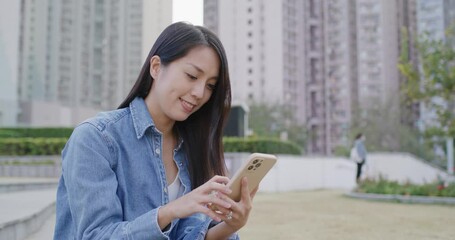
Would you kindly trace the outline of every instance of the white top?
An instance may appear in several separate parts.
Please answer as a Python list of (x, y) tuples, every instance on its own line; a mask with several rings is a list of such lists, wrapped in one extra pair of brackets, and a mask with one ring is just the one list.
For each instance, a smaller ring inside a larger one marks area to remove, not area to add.
[(184, 190), (180, 180), (177, 173), (176, 177), (173, 182), (169, 185), (168, 184), (168, 189), (169, 201), (172, 201), (183, 195)]

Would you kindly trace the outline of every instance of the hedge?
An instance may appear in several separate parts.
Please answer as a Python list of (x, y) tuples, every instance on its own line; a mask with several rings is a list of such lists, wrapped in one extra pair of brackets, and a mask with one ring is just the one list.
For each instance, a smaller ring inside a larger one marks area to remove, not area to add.
[[(15, 138), (9, 137), (7, 138), (0, 138), (0, 155), (60, 155), (62, 150), (68, 139), (68, 137), (18, 137)], [(247, 139), (241, 138), (225, 137), (223, 140), (224, 148), (225, 152), (258, 152), (274, 154), (289, 154), (300, 155), (302, 152), (300, 148), (294, 143), (287, 141), (281, 141), (277, 139)], [(52, 135), (57, 133), (52, 133)]]
[(0, 155), (60, 155), (61, 152), (68, 139), (69, 138), (0, 138)]
[(257, 152), (275, 154), (287, 154), (299, 155), (303, 152), (296, 144), (288, 141), (283, 141), (276, 139), (263, 139), (257, 138), (249, 139), (230, 137), (223, 138), (224, 150), (226, 152)]
[(72, 128), (0, 128), (0, 139), (5, 138), (69, 138), (69, 137), (74, 129)]

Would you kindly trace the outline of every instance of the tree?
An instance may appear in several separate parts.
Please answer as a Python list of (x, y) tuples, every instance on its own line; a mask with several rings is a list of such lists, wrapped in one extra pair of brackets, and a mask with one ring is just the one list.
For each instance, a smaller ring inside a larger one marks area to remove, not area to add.
[[(422, 134), (416, 130), (405, 124), (400, 121), (400, 111), (396, 108), (390, 107), (395, 100), (390, 97), (384, 102), (377, 100), (366, 105), (360, 110), (354, 111), (353, 123), (350, 132), (350, 139), (353, 139), (359, 133), (363, 133), (366, 137), (366, 142), (365, 142), (367, 150), (372, 152), (376, 151), (395, 152), (407, 152), (433, 163), (439, 166), (443, 166), (443, 162), (435, 157), (431, 150), (431, 146), (418, 142)], [(368, 114), (361, 114), (365, 112)]]
[[(427, 139), (442, 139), (440, 138), (452, 139), (455, 135), (455, 49), (449, 42), (442, 39), (433, 39), (427, 34), (420, 36), (417, 45), (419, 56), (420, 66), (411, 62), (408, 57), (407, 32), (403, 30), (403, 35), (402, 50), (398, 67), (400, 71), (405, 77), (407, 81), (403, 84), (402, 89), (410, 101), (423, 103), (428, 108), (435, 112), (431, 125), (426, 126), (425, 133)], [(453, 27), (447, 30), (445, 35), (447, 40), (454, 36)], [(453, 156), (449, 156), (448, 159), (453, 159)]]
[(263, 137), (279, 138), (282, 133), (286, 133), (288, 140), (297, 143), (302, 149), (305, 145), (306, 135), (306, 130), (304, 125), (297, 122), (294, 112), (289, 106), (281, 104), (253, 103), (248, 107), (250, 108), (249, 117), (249, 126), (253, 131), (254, 136)]

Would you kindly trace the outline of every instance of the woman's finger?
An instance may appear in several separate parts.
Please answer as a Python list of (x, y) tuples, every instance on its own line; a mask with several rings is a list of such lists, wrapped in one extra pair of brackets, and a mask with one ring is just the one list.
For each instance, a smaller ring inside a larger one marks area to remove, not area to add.
[(244, 177), (241, 182), (242, 186), (241, 187), (241, 193), (242, 193), (241, 197), (241, 201), (243, 201), (247, 206), (251, 205), (251, 201), (249, 188), (248, 185), (248, 181), (247, 177)]
[(253, 200), (259, 188), (259, 186), (258, 186), (250, 193), (250, 197), (252, 201)]
[(211, 178), (208, 182), (215, 182), (226, 185), (229, 181), (229, 178), (225, 176), (215, 175), (215, 176)]

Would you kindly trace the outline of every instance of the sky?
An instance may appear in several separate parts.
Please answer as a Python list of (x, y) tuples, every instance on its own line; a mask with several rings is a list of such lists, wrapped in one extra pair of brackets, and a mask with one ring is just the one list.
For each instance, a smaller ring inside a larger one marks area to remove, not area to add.
[(195, 25), (203, 25), (203, 0), (173, 0), (173, 22), (182, 21), (187, 21)]

